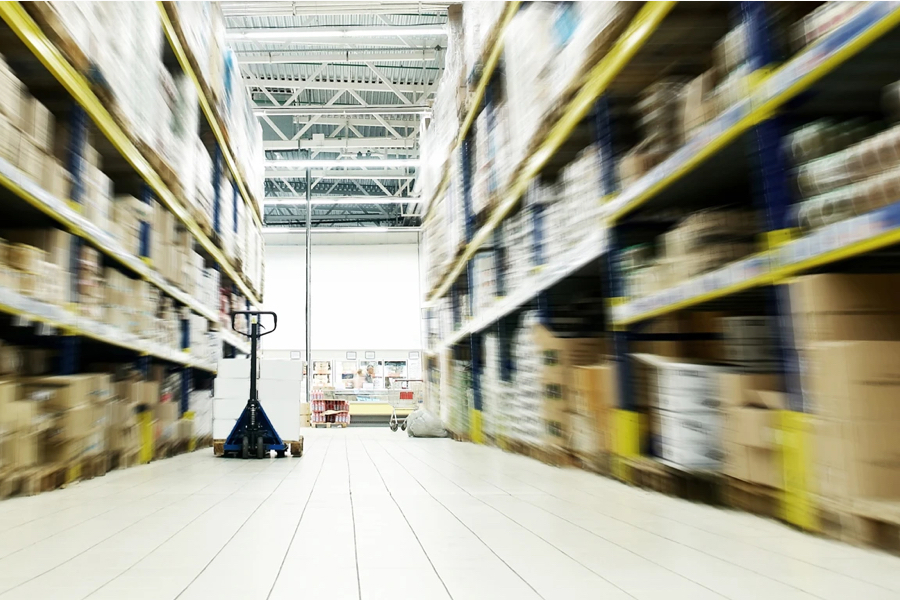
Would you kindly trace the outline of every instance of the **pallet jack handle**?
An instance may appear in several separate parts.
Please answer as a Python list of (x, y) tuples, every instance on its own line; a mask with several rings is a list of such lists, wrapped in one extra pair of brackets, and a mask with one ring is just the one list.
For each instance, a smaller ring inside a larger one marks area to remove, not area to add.
[[(259, 337), (270, 334), (277, 329), (277, 316), (275, 312), (269, 311), (232, 311), (231, 316), (231, 321), (232, 329), (238, 333), (248, 338)], [(247, 315), (250, 326), (250, 332), (239, 331), (235, 326), (235, 317), (242, 314)], [(263, 315), (271, 315), (273, 322), (271, 329), (265, 328), (261, 325)], [(253, 327), (254, 323), (259, 325), (258, 330)], [(257, 317), (256, 323), (253, 320), (253, 316)], [(261, 329), (266, 329), (265, 333), (260, 332)]]

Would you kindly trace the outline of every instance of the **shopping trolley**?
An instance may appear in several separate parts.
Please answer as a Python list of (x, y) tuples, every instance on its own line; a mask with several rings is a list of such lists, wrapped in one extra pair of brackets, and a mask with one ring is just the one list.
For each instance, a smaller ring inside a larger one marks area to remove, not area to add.
[[(420, 380), (402, 380), (396, 379), (394, 383), (399, 384), (403, 382), (408, 382), (409, 389), (401, 389), (397, 392), (397, 396), (391, 395), (388, 400), (392, 410), (389, 422), (389, 426), (392, 431), (396, 431), (399, 429), (405, 431), (407, 427), (407, 418), (410, 413), (416, 409), (420, 401), (421, 391), (419, 386), (414, 384)], [(398, 411), (406, 414), (398, 414)]]

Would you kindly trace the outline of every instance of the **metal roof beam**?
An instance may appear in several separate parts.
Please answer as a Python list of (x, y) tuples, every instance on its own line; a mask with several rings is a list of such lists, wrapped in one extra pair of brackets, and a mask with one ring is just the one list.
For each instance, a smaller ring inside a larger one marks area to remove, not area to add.
[[(375, 81), (340, 81), (318, 80), (287, 80), (267, 79), (252, 77), (244, 77), (245, 82), (248, 87), (268, 90), (274, 94), (279, 94), (275, 90), (317, 89), (324, 90), (340, 90), (364, 92), (384, 92), (391, 93), (395, 90), (382, 83)], [(428, 91), (428, 85), (397, 83), (391, 83), (400, 93), (423, 93)], [(290, 92), (281, 92), (285, 94), (290, 94)]]
[[(378, 115), (391, 114), (396, 115), (400, 114), (413, 115), (430, 115), (432, 111), (431, 107), (424, 105), (369, 105), (365, 106), (359, 105), (343, 105), (331, 104), (335, 99), (331, 99), (328, 104), (320, 105), (277, 107), (257, 107), (252, 110), (257, 116), (264, 115), (272, 116), (281, 115), (316, 115)], [(344, 94), (343, 90), (339, 94)], [(317, 118), (315, 122), (320, 122)]]
[(335, 50), (324, 51), (320, 50), (296, 50), (288, 52), (246, 52), (236, 53), (238, 64), (246, 65), (251, 64), (275, 64), (300, 63), (333, 62), (337, 61), (362, 63), (374, 61), (409, 61), (424, 62), (436, 60), (437, 52), (432, 49), (408, 49), (402, 48), (391, 51)]
[(283, 151), (303, 149), (340, 151), (340, 150), (381, 148), (396, 149), (406, 148), (411, 149), (416, 147), (416, 140), (408, 138), (399, 139), (391, 137), (374, 137), (368, 138), (364, 137), (350, 138), (317, 138), (312, 139), (264, 141), (264, 150), (279, 150)]
[[(385, 169), (377, 171), (346, 171), (323, 169), (313, 169), (311, 172), (311, 177), (322, 178), (327, 180), (340, 179), (354, 180), (359, 179), (396, 179), (400, 180), (415, 179), (417, 175), (408, 173), (406, 169)], [(265, 170), (265, 177), (269, 179), (286, 177), (293, 178), (300, 178), (305, 177), (306, 169), (283, 169), (269, 168)]]

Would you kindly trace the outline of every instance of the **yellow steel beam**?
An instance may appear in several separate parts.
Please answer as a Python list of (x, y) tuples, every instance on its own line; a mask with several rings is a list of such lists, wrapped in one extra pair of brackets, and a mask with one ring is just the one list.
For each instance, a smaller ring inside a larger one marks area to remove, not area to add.
[(249, 209), (257, 226), (262, 228), (261, 217), (261, 208), (257, 200), (249, 192), (238, 167), (230, 146), (226, 141), (223, 128), (218, 112), (213, 107), (210, 101), (206, 96), (203, 88), (188, 56), (186, 48), (182, 45), (174, 25), (169, 17), (165, 7), (166, 2), (157, 2), (164, 33), (170, 46), (183, 70), (193, 83), (197, 91), (200, 106), (217, 142), (221, 149), (223, 158), (237, 185), (243, 199)]
[(257, 296), (246, 284), (218, 247), (205, 235), (191, 215), (182, 205), (117, 123), (93, 92), (89, 83), (66, 59), (59, 50), (47, 37), (19, 2), (0, 2), (0, 16), (14, 32), (91, 118), (96, 126), (150, 187), (158, 198), (184, 225), (252, 303), (259, 304)]
[(429, 302), (446, 294), (452, 284), (460, 275), (470, 259), (517, 204), (533, 179), (562, 145), (578, 124), (588, 113), (596, 100), (646, 42), (674, 6), (675, 2), (665, 1), (661, 2), (647, 2), (606, 56), (592, 69), (583, 86), (568, 105), (557, 122), (553, 126), (534, 154), (528, 158), (523, 168), (499, 205), (469, 243), (449, 271), (429, 296)]
[[(497, 33), (494, 44), (490, 47), (488, 55), (484, 61), (480, 79), (472, 96), (469, 100), (469, 107), (465, 118), (461, 126), (454, 146), (454, 150), (459, 148), (462, 144), (476, 118), (487, 87), (490, 81), (502, 55), (506, 29), (521, 5), (521, 1), (512, 1), (506, 3), (505, 11), (497, 26)], [(435, 201), (444, 191), (449, 184), (450, 176), (449, 165), (444, 171), (441, 181), (436, 190), (434, 197), (428, 202), (424, 218), (427, 218)]]

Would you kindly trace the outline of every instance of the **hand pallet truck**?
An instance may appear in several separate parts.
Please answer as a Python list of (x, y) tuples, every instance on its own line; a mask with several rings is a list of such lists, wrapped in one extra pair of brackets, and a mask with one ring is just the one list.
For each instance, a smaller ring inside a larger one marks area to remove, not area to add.
[[(278, 458), (283, 458), (290, 448), (280, 437), (263, 409), (258, 397), (257, 384), (257, 341), (263, 336), (273, 332), (277, 327), (277, 315), (270, 311), (232, 311), (231, 316), (231, 324), (234, 331), (250, 339), (251, 343), (250, 362), (250, 397), (240, 417), (224, 443), (223, 457), (240, 457), (245, 459), (250, 457), (261, 458), (269, 456), (270, 451), (275, 451)], [(247, 316), (250, 326), (249, 333), (238, 330), (235, 326), (235, 317), (242, 314)], [(273, 322), (272, 328), (262, 333), (261, 329), (266, 329), (261, 323), (262, 315), (271, 315)], [(292, 443), (290, 450), (297, 455), (302, 454), (302, 445)]]

